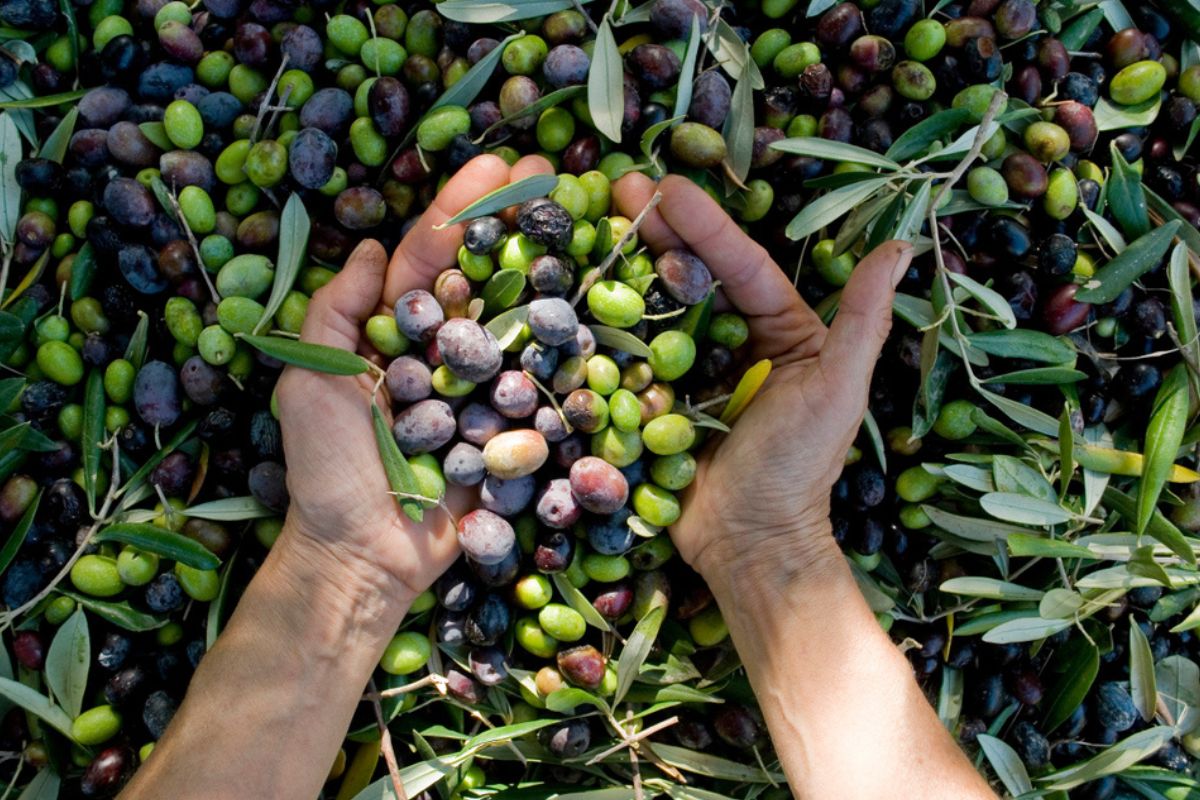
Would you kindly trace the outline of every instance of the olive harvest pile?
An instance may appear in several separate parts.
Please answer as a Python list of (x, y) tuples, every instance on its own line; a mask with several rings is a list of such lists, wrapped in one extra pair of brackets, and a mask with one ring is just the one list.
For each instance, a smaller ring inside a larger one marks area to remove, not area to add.
[[(505, 0), (198, 0), (0, 0), (0, 764), (8, 796), (33, 799), (115, 796), (165, 731), (193, 672), (279, 533), (289, 500), (274, 389), (284, 363), (343, 372), (376, 369), (394, 407), (374, 410), (381, 461), (402, 515), (435, 515), (448, 484), (478, 488), (478, 507), (456, 520), (464, 557), (413, 605), (374, 677), (409, 797), (778, 798), (789, 793), (719, 611), (702, 580), (675, 555), (668, 533), (705, 440), (721, 436), (770, 372), (745, 360), (746, 320), (721, 308), (709, 269), (689, 251), (646, 252), (634, 221), (613, 210), (612, 183), (628, 172), (687, 175), (719, 201), (772, 255), (826, 321), (860, 256), (887, 238), (912, 240), (918, 254), (898, 290), (892, 335), (879, 362), (863, 430), (833, 491), (833, 530), (870, 605), (907, 657), (941, 719), (1000, 793), (1078, 800), (1200, 797), (1200, 607), (1199, 342), (1194, 281), (1200, 270), (1200, 11), (1191, 0), (804, 0)], [(546, 156), (559, 174), (527, 178), (482, 198), (462, 213), (459, 262), (364, 327), (381, 365), (296, 341), (311, 296), (334, 276), (362, 237), (394, 247), (450, 176), (478, 154)], [(341, 800), (393, 797), (372, 702), (362, 702), (321, 796)]]

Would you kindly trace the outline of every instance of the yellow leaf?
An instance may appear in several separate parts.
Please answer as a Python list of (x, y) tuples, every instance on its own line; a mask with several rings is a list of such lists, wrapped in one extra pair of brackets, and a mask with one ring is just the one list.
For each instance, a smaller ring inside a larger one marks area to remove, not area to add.
[(772, 365), (770, 359), (763, 359), (748, 369), (735, 389), (720, 418), (721, 422), (728, 425), (734, 422), (746, 408), (761, 388), (771, 371)]

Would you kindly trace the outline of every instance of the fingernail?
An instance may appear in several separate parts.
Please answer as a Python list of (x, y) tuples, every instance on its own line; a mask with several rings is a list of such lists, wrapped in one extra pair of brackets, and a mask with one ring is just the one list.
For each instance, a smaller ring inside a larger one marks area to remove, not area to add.
[(897, 254), (897, 262), (892, 277), (893, 289), (899, 284), (907, 272), (912, 259), (913, 247), (911, 243), (907, 242), (900, 242)]

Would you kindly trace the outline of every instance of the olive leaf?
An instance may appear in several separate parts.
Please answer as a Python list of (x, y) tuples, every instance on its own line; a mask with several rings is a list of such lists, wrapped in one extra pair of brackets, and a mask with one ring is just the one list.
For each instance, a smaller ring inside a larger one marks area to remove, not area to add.
[(706, 44), (715, 61), (737, 82), (746, 77), (752, 90), (762, 90), (765, 86), (765, 81), (755, 61), (751, 58), (748, 46), (729, 23), (719, 16), (716, 24), (707, 39)]
[(98, 368), (92, 370), (87, 378), (84, 397), (81, 439), (80, 443), (84, 488), (89, 508), (94, 515), (96, 509), (97, 489), (101, 466), (102, 450), (102, 442), (105, 432), (105, 419), (106, 399), (102, 373)]
[[(437, 759), (430, 759), (406, 766), (400, 769), (399, 774), (405, 793), (409, 797), (414, 797), (426, 791), (455, 772), (457, 768), (451, 760)], [(391, 776), (385, 775), (352, 796), (351, 800), (397, 800)], [(378, 743), (374, 748), (376, 753), (369, 766), (370, 772), (364, 776), (363, 781), (368, 781), (373, 773), (378, 757)], [(346, 778), (341, 786), (346, 786)]]
[(981, 384), (1030, 385), (1059, 385), (1077, 382), (1087, 378), (1086, 373), (1072, 368), (1056, 367), (1033, 368), (994, 375), (981, 380)]
[(1099, 672), (1100, 656), (1097, 646), (1082, 636), (1075, 636), (1055, 654), (1047, 669), (1048, 676), (1055, 676), (1047, 681), (1043, 722), (1044, 730), (1048, 734), (1067, 720), (1088, 694)]
[(867, 200), (887, 185), (889, 177), (877, 177), (873, 180), (864, 181), (833, 190), (804, 206), (788, 224), (785, 231), (788, 238), (794, 241), (804, 238), (831, 224)]
[(0, 240), (12, 245), (14, 241), (16, 226), (21, 214), (21, 189), (16, 179), (16, 168), (23, 156), (20, 135), (12, 115), (4, 112), (0, 117)]
[(516, 120), (535, 115), (540, 115), (542, 111), (557, 106), (566, 101), (585, 91), (585, 85), (572, 85), (555, 90), (542, 96), (536, 101), (498, 120), (490, 125), (472, 141), (476, 144), (480, 144), (486, 141), (491, 134)]
[(487, 323), (485, 327), (496, 339), (501, 350), (505, 349), (514, 343), (520, 335), (528, 319), (529, 305), (525, 304), (510, 309), (501, 313)]
[(1168, 202), (1148, 187), (1142, 187), (1149, 208), (1165, 220), (1179, 222), (1180, 226), (1176, 234), (1183, 242), (1187, 244), (1188, 248), (1195, 257), (1200, 257), (1200, 232), (1189, 222)]
[(1156, 601), (1149, 614), (1150, 621), (1157, 623), (1163, 622), (1188, 610), (1193, 608), (1200, 599), (1200, 588), (1191, 588), (1181, 591), (1165, 594)]
[[(928, 210), (931, 200), (932, 180), (923, 180), (911, 199), (906, 204), (902, 215), (891, 229), (890, 238), (905, 241), (911, 241), (915, 239), (928, 215)], [(881, 230), (888, 229), (881, 226)]]
[(1154, 658), (1147, 638), (1136, 621), (1131, 618), (1129, 628), (1130, 690), (1134, 704), (1145, 722), (1149, 722), (1154, 718), (1157, 702), (1157, 690), (1155, 681)]
[(1007, 544), (1010, 555), (1016, 557), (1075, 558), (1098, 558), (1086, 547), (1060, 540), (1052, 539), (1041, 536), (1014, 533), (1009, 535), (1007, 539)]
[(1135, 26), (1131, 16), (1120, 0), (1102, 0), (1098, 5), (1107, 21), (1114, 31), (1121, 31)]
[(888, 170), (899, 170), (901, 165), (895, 161), (874, 151), (847, 143), (816, 137), (793, 137), (774, 142), (769, 147), (780, 151), (840, 163), (848, 162), (877, 167)]
[(434, 230), (441, 230), (461, 222), (497, 213), (509, 207), (521, 204), (529, 200), (547, 196), (558, 184), (558, 176), (540, 174), (530, 176), (506, 185), (484, 195), (439, 225), (434, 226)]
[(965, 516), (949, 512), (928, 504), (919, 506), (930, 518), (934, 525), (947, 532), (966, 540), (992, 544), (998, 540), (1004, 541), (1010, 534), (1016, 533), (1032, 535), (1033, 531), (1027, 528), (986, 519)]
[(1173, 727), (1163, 725), (1138, 732), (1112, 745), (1084, 763), (1063, 769), (1041, 777), (1037, 780), (1048, 790), (1067, 790), (1104, 776), (1118, 773), (1156, 753), (1174, 737)]
[(45, 664), (45, 675), (47, 684), (68, 715), (73, 719), (80, 714), (86, 691), (91, 654), (90, 636), (87, 617), (83, 609), (77, 609), (57, 630), (47, 653)]
[(1104, 196), (1108, 207), (1126, 236), (1131, 239), (1137, 239), (1147, 233), (1150, 228), (1146, 199), (1139, 174), (1126, 161), (1114, 142), (1110, 147), (1112, 165)]
[(191, 437), (198, 425), (198, 420), (192, 420), (177, 432), (172, 438), (156, 451), (138, 468), (132, 473), (118, 494), (127, 498), (130, 494), (140, 486), (145, 479), (158, 464)]
[[(992, 472), (982, 467), (963, 464), (951, 464), (940, 468), (941, 474), (958, 484), (962, 485), (982, 493), (992, 492), (997, 490), (992, 476)], [(932, 474), (938, 474), (933, 464), (922, 464), (923, 468)]]
[[(433, 6), (437, 12), (448, 19), (460, 22), (478, 24), (488, 24), (515, 21), (540, 17), (564, 10), (574, 8), (576, 4), (574, 0), (505, 0), (501, 2), (491, 2), (475, 0), (445, 0)], [(588, 4), (592, 0), (579, 0), (580, 5)]]
[(965, 335), (971, 345), (991, 355), (1005, 358), (1024, 359), (1053, 364), (1061, 364), (1075, 360), (1075, 351), (1068, 339), (1052, 336), (1043, 332), (1021, 328), (1021, 329), (974, 332)]
[(895, 162), (901, 162), (926, 153), (933, 144), (971, 120), (971, 113), (965, 108), (951, 108), (936, 113), (904, 131), (892, 144), (885, 153), (885, 157)]
[(805, 11), (805, 16), (809, 18), (817, 16), (837, 4), (838, 0), (812, 0)]
[(414, 497), (421, 495), (421, 488), (417, 478), (410, 465), (401, 452), (390, 429), (377, 404), (373, 402), (371, 406), (373, 429), (378, 449), (391, 490), (396, 493), (396, 499), (407, 516), (415, 522), (422, 522), (424, 513), (421, 502)]
[(58, 800), (61, 786), (61, 778), (52, 768), (46, 767), (38, 771), (17, 800)]
[[(37, 147), (39, 141), (31, 109), (12, 109), (2, 115), (11, 117), (19, 132), (33, 147)], [(6, 87), (0, 88), (0, 101), (12, 101), (27, 100), (33, 97), (33, 92), (24, 81), (18, 80)]]
[(77, 100), (87, 93), (89, 89), (80, 89), (55, 94), (15, 100), (8, 100), (0, 101), (0, 109), (37, 109), (64, 104)]
[[(1191, 565), (1196, 566), (1196, 556), (1191, 546), (1180, 530), (1157, 509), (1153, 509), (1144, 531)], [(1123, 518), (1127, 523), (1136, 525), (1138, 517), (1137, 503), (1134, 499), (1113, 486), (1109, 486), (1103, 491), (1102, 502)]]
[(1008, 792), (1015, 798), (1033, 790), (1033, 786), (1025, 766), (1015, 750), (999, 738), (985, 734), (979, 734), (976, 739), (981, 749), (995, 773)]
[(1200, 669), (1195, 662), (1181, 655), (1170, 655), (1158, 662), (1155, 671), (1158, 696), (1170, 717), (1176, 720), (1176, 730), (1187, 731), (1194, 729), (1196, 716), (1200, 711)]
[(0, 697), (3, 697), (37, 717), (73, 741), (71, 719), (64, 710), (36, 690), (14, 680), (0, 677)]
[(1082, 205), (1081, 209), (1085, 217), (1099, 236), (1115, 254), (1121, 253), (1127, 245), (1125, 238), (1107, 219)]
[(1145, 438), (1145, 466), (1139, 485), (1135, 531), (1140, 535), (1145, 531), (1152, 515), (1156, 510), (1157, 501), (1171, 471), (1187, 425), (1190, 398), (1189, 383), (1186, 365), (1180, 362), (1168, 372), (1156, 395)]
[(21, 548), (31, 528), (41, 500), (42, 494), (40, 489), (13, 528), (0, 551), (0, 574), (5, 571)]
[[(498, 46), (481, 59), (439, 96), (430, 107), (426, 114), (444, 106), (469, 106), (486, 86), (500, 62), (504, 51), (508, 44), (521, 36), (523, 32), (512, 34), (501, 41)], [(464, 0), (461, 4), (470, 6), (484, 13), (488, 7), (505, 6), (516, 4), (521, 0), (514, 0), (510, 3), (484, 4), (478, 3), (473, 0)], [(404, 140), (407, 144), (415, 135), (417, 126), (413, 125)], [(444, 3), (437, 6), (439, 12), (445, 14)], [(527, 2), (521, 5), (534, 5)], [(554, 0), (554, 2), (563, 2), (563, 0)], [(456, 0), (446, 0), (451, 3)]]
[(1046, 638), (1069, 628), (1073, 625), (1073, 620), (1044, 620), (1040, 616), (1014, 619), (1002, 623), (984, 633), (983, 641), (994, 644), (1001, 644), (1031, 642)]
[(93, 540), (98, 543), (109, 541), (123, 543), (197, 569), (206, 570), (214, 569), (220, 565), (220, 559), (196, 540), (154, 525), (122, 522), (113, 524), (99, 531)]
[(551, 576), (558, 593), (569, 606), (581, 615), (588, 624), (602, 631), (608, 632), (612, 629), (608, 622), (574, 584), (569, 581), (563, 573), (556, 573)]
[(612, 702), (614, 707), (620, 703), (631, 687), (656, 640), (660, 628), (665, 617), (665, 606), (657, 605), (644, 615), (628, 638), (619, 658), (617, 668), (617, 687)]
[[(1187, 247), (1181, 241), (1172, 251), (1168, 261), (1167, 275), (1171, 293), (1172, 314), (1179, 337), (1185, 351), (1191, 354), (1192, 363), (1200, 363), (1200, 342), (1197, 341), (1198, 335), (1196, 318), (1193, 309), (1191, 279)], [(1192, 382), (1195, 387), (1197, 376), (1193, 375)]]
[(985, 389), (979, 388), (979, 394), (1013, 421), (1029, 430), (1049, 436), (1056, 436), (1058, 429), (1057, 419), (1036, 409)]
[(1057, 496), (1048, 480), (1038, 471), (1019, 459), (1007, 455), (996, 453), (992, 459), (992, 473), (995, 485), (999, 491), (1023, 494), (1048, 502), (1056, 502)]
[(1161, 106), (1161, 93), (1136, 105), (1126, 106), (1113, 103), (1107, 98), (1101, 96), (1093, 110), (1096, 127), (1099, 132), (1144, 126), (1151, 124), (1158, 118)]
[(929, 433), (940, 412), (949, 378), (957, 367), (957, 361), (947, 353), (938, 349), (938, 330), (932, 327), (926, 334), (922, 344), (922, 378), (919, 391), (914, 397), (911, 429), (914, 437), (920, 438)]
[(8, 307), (28, 289), (40, 279), (48, 262), (51, 251), (47, 248), (28, 271), (13, 291), (6, 296), (0, 307)]
[(983, 285), (966, 275), (952, 272), (947, 272), (949, 279), (964, 289), (989, 312), (997, 317), (998, 321), (1007, 329), (1012, 329), (1016, 327), (1016, 320), (1011, 306), (1005, 298), (994, 290)]
[(371, 366), (364, 358), (348, 351), (328, 346), (281, 337), (245, 335), (240, 338), (248, 344), (266, 355), (288, 364), (318, 372), (336, 375), (356, 375), (367, 371)]
[(124, 354), (124, 359), (130, 362), (136, 369), (140, 369), (145, 360), (148, 347), (148, 339), (149, 317), (145, 312), (139, 309), (138, 314), (139, 320), (129, 341)]
[(221, 522), (240, 521), (267, 518), (276, 515), (274, 511), (266, 507), (253, 497), (249, 496), (223, 498), (199, 504), (183, 509), (180, 513), (187, 517)]
[(683, 770), (712, 778), (742, 783), (779, 783), (785, 781), (785, 776), (780, 773), (763, 769), (752, 763), (743, 763), (673, 745), (655, 742), (653, 748), (656, 755), (666, 763)]
[(722, 134), (726, 147), (726, 160), (729, 171), (732, 175), (731, 185), (743, 183), (748, 175), (752, 164), (754, 132), (754, 121), (753, 90), (751, 82), (746, 79), (737, 79), (732, 93), (729, 112), (722, 126)]
[(675, 116), (656, 123), (647, 127), (640, 138), (640, 148), (645, 158), (653, 167), (659, 176), (665, 175), (665, 169), (657, 156), (657, 151), (654, 146), (659, 136), (674, 125), (683, 120), (684, 116)]
[(756, 396), (769, 376), (772, 369), (772, 362), (768, 359), (762, 359), (750, 367), (743, 375), (737, 384), (719, 418), (721, 422), (727, 425), (732, 425), (745, 410)]
[(1066, 523), (1072, 518), (1072, 514), (1057, 503), (1011, 492), (998, 491), (983, 495), (979, 500), (981, 507), (992, 516), (1005, 521), (1025, 525), (1034, 525), (1045, 526)]
[(87, 295), (92, 283), (98, 265), (95, 256), (94, 250), (90, 242), (85, 242), (71, 262), (68, 295), (72, 301), (78, 300)]
[(493, 274), (484, 286), (480, 295), (485, 304), (485, 313), (495, 314), (514, 305), (520, 297), (525, 288), (527, 280), (525, 274), (516, 269), (502, 269)]
[(651, 352), (645, 342), (627, 331), (603, 325), (588, 325), (598, 344), (642, 358), (651, 358)]
[(1080, 51), (1084, 45), (1103, 19), (1105, 13), (1099, 8), (1094, 8), (1077, 17), (1059, 33), (1058, 38), (1069, 51)]
[(57, 163), (62, 164), (79, 116), (78, 106), (71, 108), (63, 117), (43, 143), (38, 152), (38, 157), (48, 159)]
[(1044, 592), (1017, 584), (985, 577), (959, 577), (944, 581), (939, 587), (940, 591), (952, 594), (999, 600), (1037, 602), (1043, 598)]
[(1193, 144), (1200, 135), (1200, 117), (1192, 121), (1186, 137), (1181, 141), (1175, 143), (1173, 147), (1173, 154), (1177, 160), (1182, 161), (1185, 155), (1191, 148)]
[(546, 708), (557, 713), (573, 714), (578, 706), (589, 705), (606, 712), (608, 708), (604, 701), (587, 691), (573, 687), (566, 687), (555, 691), (546, 697)]
[(271, 291), (262, 315), (251, 332), (257, 334), (270, 322), (291, 290), (303, 263), (311, 226), (309, 216), (299, 195), (294, 193), (289, 196), (280, 218), (278, 257)]
[(691, 16), (691, 23), (687, 49), (681, 66), (680, 77), (677, 87), (673, 113), (672, 117), (678, 117), (687, 113), (691, 103), (695, 78), (697, 60), (702, 34), (700, 28), (700, 17), (697, 13)]
[(169, 137), (167, 136), (164, 123), (160, 121), (149, 121), (147, 122), (139, 123), (138, 127), (146, 138), (151, 141), (154, 145), (165, 151), (171, 150), (174, 146)]
[(599, 132), (615, 143), (621, 142), (621, 129), (624, 116), (624, 72), (621, 57), (607, 16), (601, 22), (596, 35), (587, 82), (588, 109), (594, 126)]
[(217, 595), (209, 605), (206, 617), (205, 630), (205, 651), (211, 650), (221, 630), (229, 598), (230, 586), (237, 555), (236, 549), (221, 572)]
[(864, 415), (863, 424), (880, 466), (881, 471), (886, 474), (887, 470), (887, 465), (886, 448), (881, 431), (875, 418), (869, 409)]

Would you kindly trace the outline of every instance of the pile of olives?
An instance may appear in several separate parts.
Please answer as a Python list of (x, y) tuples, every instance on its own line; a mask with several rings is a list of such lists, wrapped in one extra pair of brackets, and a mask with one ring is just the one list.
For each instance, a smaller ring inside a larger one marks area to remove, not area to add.
[[(452, 0), (89, 0), (0, 0), (0, 362), (0, 599), (6, 607), (0, 673), (49, 696), (57, 682), (46, 656), (87, 626), (90, 670), (68, 736), (19, 707), (3, 707), (0, 750), (25, 759), (0, 762), (0, 778), (26, 785), (34, 767), (62, 778), (62, 796), (113, 796), (164, 732), (196, 666), (278, 534), (289, 501), (274, 391), (282, 363), (248, 345), (245, 335), (298, 335), (311, 298), (366, 236), (393, 248), (452, 174), (478, 154), (545, 156), (559, 173), (555, 190), (508, 213), (471, 219), (455, 266), (366, 325), (366, 338), (385, 359), (397, 441), (430, 515), (447, 485), (477, 487), (480, 506), (456, 520), (464, 557), (417, 603), (380, 664), (380, 688), (403, 686), (440, 663), (433, 685), (383, 702), (407, 761), (458, 750), (455, 739), (408, 731), (465, 729), (464, 704), (497, 725), (561, 718), (520, 746), (540, 749), (530, 765), (483, 755), (458, 771), (453, 796), (482, 796), (499, 784), (628, 785), (626, 768), (578, 768), (608, 745), (612, 730), (548, 698), (565, 688), (614, 697), (618, 638), (659, 607), (667, 614), (627, 705), (644, 712), (671, 685), (678, 703), (630, 726), (681, 717), (649, 740), (711, 755), (704, 787), (730, 797), (761, 791), (775, 765), (747, 683), (708, 588), (675, 556), (668, 534), (706, 436), (719, 435), (720, 399), (741, 376), (745, 321), (713, 309), (711, 275), (691, 252), (650, 255), (611, 206), (611, 183), (630, 172), (685, 174), (706, 190), (793, 276), (801, 296), (828, 319), (858, 259), (895, 224), (921, 181), (957, 180), (936, 217), (911, 226), (920, 253), (899, 286), (898, 322), (875, 373), (868, 424), (833, 491), (833, 529), (875, 607), (952, 731), (972, 753), (983, 734), (1012, 746), (1036, 783), (1156, 724), (1138, 713), (1130, 668), (1132, 642), (1144, 639), (1165, 680), (1200, 657), (1189, 616), (1198, 599), (1190, 564), (1106, 538), (1131, 529), (1109, 492), (1082, 511), (1099, 462), (1079, 462), (1059, 493), (1060, 451), (978, 391), (1067, 421), (1077, 444), (1147, 454), (1156, 399), (1175, 367), (1197, 361), (1187, 322), (1197, 309), (1186, 262), (1181, 281), (1166, 252), (1104, 302), (1084, 302), (1118, 254), (1167, 223), (1200, 264), (1199, 65), (1195, 12), (1183, 0), (1109, 0), (1102, 8), (1029, 0), (738, 1), (662, 0), (538, 4), (545, 16)], [(992, 522), (978, 498), (1015, 459), (1056, 485), (1039, 499), (1070, 504), (1076, 522), (1029, 529), (1098, 548), (1096, 559), (1039, 556), (965, 539), (939, 511)], [(1089, 599), (1088, 573), (1129, 563), (1143, 569), (1078, 623), (1027, 641), (992, 642), (991, 629), (1039, 609), (1026, 595), (979, 598), (941, 588), (956, 578), (987, 576), (1039, 592), (1060, 588)], [(1196, 735), (1183, 731), (1128, 772), (1097, 775), (1068, 794), (1097, 800), (1195, 792)], [(371, 705), (362, 704), (325, 794), (349, 799), (382, 774)], [(879, 176), (879, 155), (898, 163), (897, 201), (848, 204), (806, 237), (789, 235), (795, 217), (827, 196)], [(1163, 524), (1188, 537), (1200, 530), (1196, 484), (1170, 483), (1159, 500)], [(1004, 316), (962, 294), (967, 280), (990, 289), (1036, 345), (997, 345)], [(1142, 465), (1119, 454), (1106, 488), (1136, 496)], [(1005, 92), (976, 158), (954, 173), (999, 89)], [(756, 781), (728, 765), (764, 764)], [(938, 358), (924, 329), (941, 322)], [(854, 231), (854, 204), (874, 212)], [(970, 331), (954, 340), (948, 318)]]

